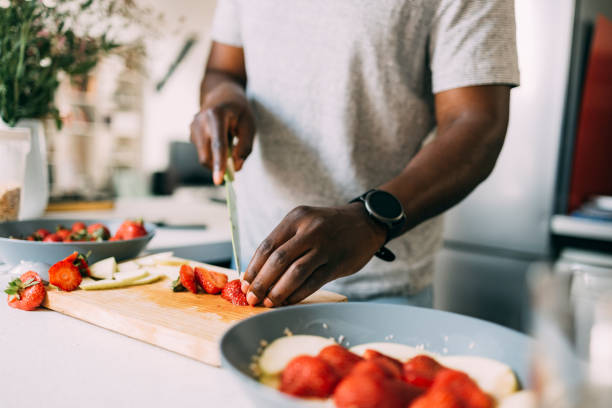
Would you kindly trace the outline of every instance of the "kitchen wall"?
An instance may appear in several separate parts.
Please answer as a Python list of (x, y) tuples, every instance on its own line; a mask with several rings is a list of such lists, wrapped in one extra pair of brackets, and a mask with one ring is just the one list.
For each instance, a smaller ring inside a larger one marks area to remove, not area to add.
[[(198, 108), (199, 86), (210, 44), (209, 32), (216, 3), (216, 0), (148, 0), (146, 4), (165, 14), (165, 24), (162, 36), (148, 42), (148, 60), (147, 65), (148, 77), (144, 97), (144, 111), (142, 165), (144, 171), (148, 173), (165, 169), (168, 161), (168, 143), (173, 140), (189, 140), (189, 125)], [(181, 49), (185, 40), (192, 33), (197, 35), (197, 42), (159, 93), (155, 89), (155, 84), (163, 77)]]

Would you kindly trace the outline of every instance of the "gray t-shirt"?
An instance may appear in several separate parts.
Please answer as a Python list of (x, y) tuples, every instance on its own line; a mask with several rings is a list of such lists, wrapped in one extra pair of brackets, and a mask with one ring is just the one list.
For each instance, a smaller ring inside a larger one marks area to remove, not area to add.
[[(519, 80), (515, 39), (514, 1), (506, 0), (219, 0), (211, 36), (215, 41), (244, 48), (248, 80), (247, 94), (256, 116), (257, 134), (253, 150), (236, 180), (243, 260), (249, 260), (259, 244), (291, 209), (299, 205), (328, 206), (339, 205), (397, 176), (418, 152), (428, 134), (435, 129), (434, 93), (459, 87), (497, 83), (517, 85)], [(416, 293), (432, 282), (434, 253), (441, 243), (442, 219), (438, 217), (424, 223), (388, 244), (398, 257), (391, 264), (374, 258), (358, 273), (328, 284), (327, 288), (358, 298), (387, 295), (406, 295)]]

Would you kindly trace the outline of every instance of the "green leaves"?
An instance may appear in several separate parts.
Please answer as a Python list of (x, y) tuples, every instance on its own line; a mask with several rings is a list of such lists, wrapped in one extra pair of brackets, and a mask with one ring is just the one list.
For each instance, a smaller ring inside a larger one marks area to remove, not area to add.
[(174, 293), (175, 292), (181, 292), (186, 291), (186, 288), (181, 284), (180, 280), (180, 276), (171, 283), (171, 285)]
[(21, 298), (20, 291), (21, 291), (29, 287), (34, 286), (41, 282), (33, 278), (28, 279), (25, 283), (21, 281), (20, 277), (13, 280), (13, 281), (9, 282), (8, 287), (3, 291), (9, 295), (9, 301), (16, 297), (19, 301)]

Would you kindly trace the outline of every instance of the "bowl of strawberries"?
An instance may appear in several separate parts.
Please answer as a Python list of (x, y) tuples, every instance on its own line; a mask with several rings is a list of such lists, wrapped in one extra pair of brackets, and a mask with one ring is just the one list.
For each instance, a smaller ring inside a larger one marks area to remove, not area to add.
[(28, 220), (0, 223), (0, 261), (12, 265), (17, 265), (22, 261), (39, 262), (51, 265), (75, 252), (89, 254), (88, 258), (91, 263), (113, 256), (118, 261), (134, 258), (143, 250), (155, 234), (155, 225), (138, 220), (93, 220), (59, 219), (36, 219)]
[(349, 302), (342, 303), (291, 306), (256, 315), (235, 325), (226, 332), (220, 343), (221, 364), (237, 378), (256, 406), (277, 407), (398, 408), (535, 408), (535, 395), (526, 388), (530, 357), (531, 339), (525, 335), (485, 321), (443, 311), (407, 306)]

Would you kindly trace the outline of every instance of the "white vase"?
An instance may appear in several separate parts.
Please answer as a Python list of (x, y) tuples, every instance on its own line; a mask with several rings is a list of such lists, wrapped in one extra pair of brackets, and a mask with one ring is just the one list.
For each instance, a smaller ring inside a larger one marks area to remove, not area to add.
[[(24, 189), (22, 197), (22, 203), (20, 207), (20, 219), (29, 219), (41, 217), (44, 213), (48, 202), (49, 194), (49, 184), (46, 142), (43, 123), (41, 119), (21, 119), (15, 126), (15, 128), (24, 128), (29, 130), (31, 141), (31, 148), (26, 158), (26, 163)], [(0, 119), (0, 128), (8, 128), (9, 126)]]

